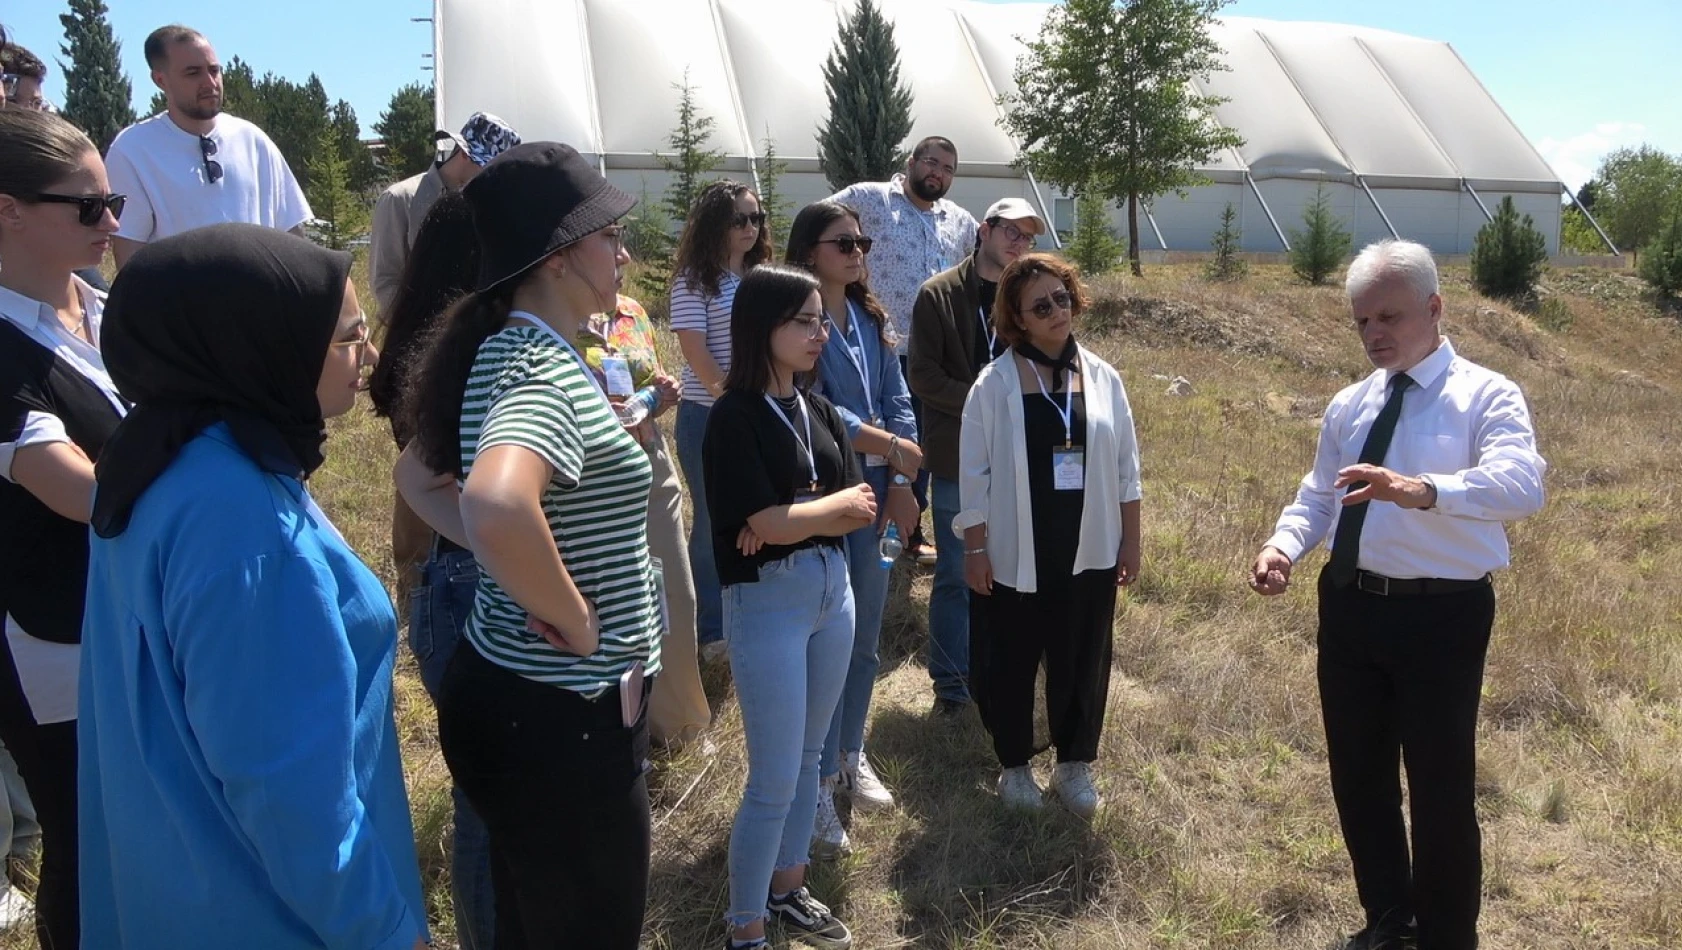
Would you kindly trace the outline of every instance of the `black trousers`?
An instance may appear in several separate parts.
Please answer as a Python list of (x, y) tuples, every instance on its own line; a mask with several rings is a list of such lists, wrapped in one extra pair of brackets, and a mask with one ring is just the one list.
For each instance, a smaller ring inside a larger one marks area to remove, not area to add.
[[(1485, 659), (1495, 612), (1494, 590), (1489, 586), (1448, 594), (1385, 597), (1352, 589), (1335, 590), (1323, 571), (1319, 584), (1318, 678), (1333, 793), (1368, 928), (1393, 933), (1417, 918), (1419, 950), (1473, 950), (1477, 945), (1476, 925), (1481, 902), (1481, 841), (1475, 807), (1475, 735)], [(1403, 816), (1399, 766), (1406, 769), (1412, 825), (1411, 855)]]
[(77, 721), (38, 725), (31, 712), (9, 650), (0, 643), (0, 737), (13, 757), (33, 803), (41, 830), (41, 859), (36, 896), (35, 923), (38, 942), (42, 950), (76, 950), (79, 946), (79, 878), (77, 788)]
[(1046, 669), (1046, 713), (1057, 762), (1092, 762), (1097, 758), (1109, 686), (1116, 591), (1114, 568), (1038, 579), (1039, 591), (1026, 594), (998, 583), (990, 596), (971, 595), (970, 653), (971, 691), (1002, 768), (1025, 766), (1034, 753), (1033, 709), (1036, 675), (1042, 659)]
[(568, 690), (535, 682), (486, 660), (464, 638), (445, 673), (437, 702), (442, 750), (453, 778), (487, 826), (496, 903), (495, 945), (498, 950), (590, 947), (605, 950), (637, 950), (642, 933), (650, 859), (650, 809), (644, 766), (648, 753), (646, 711), (634, 728), (624, 728), (616, 689), (594, 702)]

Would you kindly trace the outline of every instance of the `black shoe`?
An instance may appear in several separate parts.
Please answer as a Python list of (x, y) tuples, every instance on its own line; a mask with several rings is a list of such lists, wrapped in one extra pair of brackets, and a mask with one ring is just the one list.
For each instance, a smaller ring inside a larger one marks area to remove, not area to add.
[(727, 934), (724, 946), (724, 950), (767, 950), (769, 947), (769, 942), (766, 938), (761, 938), (756, 941), (752, 941), (745, 945), (738, 946), (735, 940)]
[(1415, 950), (1417, 944), (1416, 929), (1410, 925), (1403, 928), (1398, 932), (1390, 930), (1379, 930), (1371, 927), (1364, 929), (1350, 938), (1342, 950)]
[(831, 912), (827, 906), (813, 898), (805, 887), (801, 887), (780, 898), (771, 895), (767, 906), (772, 916), (780, 920), (786, 929), (796, 934), (798, 938), (814, 946), (828, 950), (848, 950), (852, 943), (850, 932)]
[(954, 718), (963, 714), (970, 708), (971, 703), (967, 700), (938, 696), (934, 699), (933, 712), (936, 716), (943, 718)]

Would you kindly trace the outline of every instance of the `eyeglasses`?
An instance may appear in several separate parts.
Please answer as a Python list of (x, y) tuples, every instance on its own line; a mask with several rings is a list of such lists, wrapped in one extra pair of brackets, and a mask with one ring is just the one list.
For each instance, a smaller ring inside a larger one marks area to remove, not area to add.
[(948, 177), (954, 177), (956, 172), (955, 166), (943, 163), (938, 157), (931, 155), (917, 159), (917, 162), (928, 172), (939, 172)]
[(821, 318), (806, 316), (797, 316), (787, 321), (791, 324), (799, 326), (803, 331), (807, 340), (818, 340), (827, 335), (828, 329), (827, 324)]
[(216, 184), (225, 176), (222, 166), (211, 157), (217, 154), (218, 146), (214, 140), (205, 136), (200, 136), (199, 141), (207, 183)]
[(1007, 222), (1000, 218), (996, 218), (986, 222), (1001, 233), (1013, 244), (1025, 242), (1027, 247), (1031, 249), (1037, 246), (1037, 239), (1036, 235), (1023, 231), (1012, 223)]
[(742, 213), (737, 211), (732, 218), (732, 226), (737, 229), (741, 229), (750, 225), (756, 229), (762, 227), (767, 219), (767, 215), (763, 212)]
[(873, 246), (873, 239), (867, 236), (858, 236), (844, 235), (837, 238), (817, 241), (816, 244), (834, 244), (843, 255), (850, 255), (856, 250), (868, 256)]
[(43, 203), (73, 204), (77, 206), (79, 223), (88, 227), (96, 227), (103, 218), (105, 211), (109, 210), (114, 218), (120, 218), (127, 199), (124, 194), (92, 195), (70, 195), (47, 193), (37, 193), (32, 200)]
[(38, 93), (27, 101), (20, 100), (17, 96), (17, 91), (23, 75), (7, 73), (0, 75), (0, 90), (3, 94), (6, 104), (13, 107), (36, 111), (52, 111), (49, 103)]
[(623, 250), (625, 246), (625, 227), (621, 225), (611, 225), (602, 228), (600, 233), (612, 240), (616, 253)]
[(1065, 290), (1051, 292), (1049, 301), (1043, 299), (1033, 305), (1029, 310), (1038, 319), (1048, 319), (1052, 314), (1054, 310), (1072, 310), (1073, 296)]
[(356, 335), (352, 340), (335, 340), (330, 344), (330, 348), (352, 347), (358, 349), (360, 359), (362, 349), (370, 343), (371, 333), (365, 313), (358, 313), (358, 323), (355, 325)]

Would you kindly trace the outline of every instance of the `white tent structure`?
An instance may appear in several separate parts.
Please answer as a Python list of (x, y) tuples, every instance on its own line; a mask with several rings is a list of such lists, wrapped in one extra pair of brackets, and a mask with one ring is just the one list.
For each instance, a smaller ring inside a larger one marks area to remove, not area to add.
[[(1247, 141), (1201, 168), (1211, 183), (1154, 199), (1141, 223), (1143, 249), (1206, 250), (1226, 203), (1236, 206), (1245, 250), (1279, 251), (1321, 183), (1358, 244), (1394, 234), (1422, 241), (1441, 254), (1469, 253), (1473, 236), (1502, 197), (1510, 194), (1557, 248), (1564, 185), (1447, 43), (1352, 26), (1233, 18), (1212, 27), (1230, 71), (1213, 74), (1202, 91), (1229, 98), (1216, 115)], [(717, 122), (710, 145), (727, 155), (719, 173), (751, 181), (767, 138), (789, 167), (780, 187), (797, 206), (830, 193), (816, 160), (815, 131), (828, 112), (821, 68), (851, 0), (435, 0), (434, 27), (439, 127), (458, 128), (473, 111), (488, 110), (511, 122), (527, 140), (564, 140), (594, 160), (621, 188), (658, 197), (668, 180), (656, 158), (675, 122), (679, 83), (687, 77), (701, 112)], [(947, 135), (960, 147), (960, 172), (950, 196), (977, 214), (1000, 196), (1026, 197), (1064, 229), (1072, 225), (1072, 203), (1012, 165), (1018, 149), (999, 124), (998, 95), (1010, 93), (1023, 38), (1036, 37), (1050, 4), (1032, 2), (991, 4), (959, 0), (879, 0), (900, 44), (902, 76), (914, 93), (912, 141), (930, 134)]]

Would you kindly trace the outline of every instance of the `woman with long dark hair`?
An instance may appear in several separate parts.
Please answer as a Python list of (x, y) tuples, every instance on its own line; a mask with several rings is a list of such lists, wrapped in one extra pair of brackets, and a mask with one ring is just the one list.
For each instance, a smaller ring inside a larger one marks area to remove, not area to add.
[(972, 625), (971, 686), (1000, 764), (998, 795), (1008, 807), (1037, 809), (1044, 797), (1033, 771), (1035, 674), (1042, 661), (1046, 670), (1046, 714), (1056, 762), (1049, 791), (1074, 813), (1090, 819), (1102, 803), (1090, 769), (1097, 756), (1107, 701), (1117, 587), (1135, 582), (1141, 566), (1139, 457), (1131, 410), (1121, 376), (1112, 366), (1076, 342), (1074, 329), (1089, 300), (1075, 267), (1051, 254), (1025, 254), (1001, 274), (992, 316), (993, 329), (1011, 348), (981, 370), (965, 404), (960, 442), (960, 511), (954, 523), (964, 538), (966, 581), (986, 622)]
[(685, 362), (675, 433), (678, 462), (695, 503), (688, 552), (697, 600), (697, 636), (704, 655), (715, 655), (723, 628), (719, 575), (712, 555), (711, 529), (705, 504), (706, 490), (701, 451), (711, 406), (724, 390), (725, 376), (731, 364), (731, 317), (733, 298), (745, 273), (773, 258), (766, 216), (755, 193), (745, 184), (722, 179), (704, 187), (690, 212), (674, 259), (669, 316)]
[(764, 265), (744, 277), (732, 307), (732, 362), (722, 396), (713, 408), (703, 448), (714, 551), (723, 583), (726, 641), (746, 738), (750, 772), (730, 840), (729, 947), (763, 947), (766, 916), (775, 915), (803, 939), (820, 947), (847, 948), (851, 941), (848, 929), (804, 887), (818, 792), (818, 762), (844, 682), (855, 627), (845, 547), (845, 537), (876, 522), (876, 497), (863, 477), (839, 412), (809, 387), (827, 334), (817, 280), (800, 269)]
[(627, 258), (619, 220), (635, 203), (569, 146), (537, 141), (505, 151), (465, 188), (483, 253), (477, 289), (452, 309), (411, 387), (415, 438), (408, 451), (429, 471), (454, 474), (461, 483), (458, 515), (431, 524), (461, 537), (477, 559), (481, 577), (464, 638), (445, 671), (438, 698), (440, 740), (450, 771), (489, 830), (498, 946), (582, 946), (634, 950), (641, 936), (649, 865), (650, 811), (644, 766), (648, 753), (646, 697), (660, 666), (661, 615), (646, 534), (650, 465), (572, 343), (591, 314), (613, 309)]
[(865, 263), (871, 244), (855, 211), (832, 200), (807, 205), (794, 217), (786, 253), (787, 262), (807, 270), (818, 279), (828, 337), (820, 359), (817, 389), (833, 403), (846, 425), (865, 480), (882, 503), (885, 518), (847, 536), (846, 543), (855, 608), (855, 632), (844, 692), (824, 747), (814, 849), (832, 853), (846, 846), (848, 840), (833, 803), (836, 791), (848, 795), (858, 810), (891, 808), (895, 801), (864, 755), (864, 736), (874, 681), (879, 668), (878, 647), (891, 567), (884, 564), (879, 540), (890, 526), (901, 543), (915, 533), (920, 514), (911, 488), (923, 461), (909, 395), (895, 352), (896, 339), (886, 314), (868, 287)]
[(99, 463), (92, 514), (81, 719), (83, 945), (89, 947), (423, 947), (426, 917), (394, 717), (395, 614), (385, 590), (312, 499), (305, 480), (325, 462), (326, 420), (351, 410), (374, 352), (350, 276), (351, 257), (270, 228), (221, 223), (148, 244), (129, 261), (113, 287), (103, 341), (112, 378), (135, 407), (107, 441)]
[(35, 927), (43, 949), (78, 947), (77, 733), (78, 677), (88, 560), (88, 522), (94, 487), (94, 464), (127, 409), (106, 371), (100, 348), (105, 297), (74, 275), (75, 270), (98, 265), (116, 228), (124, 197), (111, 194), (100, 155), (86, 135), (57, 116), (31, 110), (0, 109), (0, 408), (0, 560), (0, 621), (5, 629), (0, 654), (0, 738), (16, 760), (42, 828), (42, 860)]
[[(400, 450), (414, 437), (404, 401), (431, 339), (441, 331), (449, 306), (474, 289), (481, 259), (470, 206), (460, 192), (444, 191), (428, 211), (416, 236), (385, 320), (381, 357), (369, 380), (369, 393), (375, 413), (388, 419)], [(398, 493), (394, 493), (392, 548), (397, 572), (399, 604), (408, 597), (408, 642), (429, 696), (436, 702), (444, 671), (456, 650), (474, 603), (479, 570), (471, 552), (446, 536), (435, 533)], [(453, 825), (450, 853), (450, 889), (460, 950), (490, 950), (494, 945), (495, 897), (491, 882), (489, 843), (485, 826), (460, 788), (452, 785)]]

